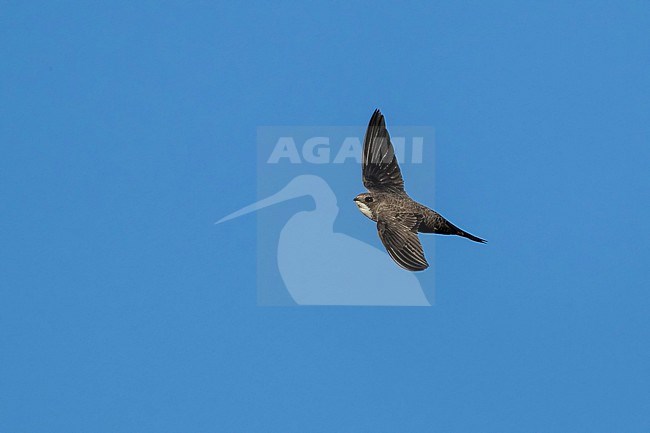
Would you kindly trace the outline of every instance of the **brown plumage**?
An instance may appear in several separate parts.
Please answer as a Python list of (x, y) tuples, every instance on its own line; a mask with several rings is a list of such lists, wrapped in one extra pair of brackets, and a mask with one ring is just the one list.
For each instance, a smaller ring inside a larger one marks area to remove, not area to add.
[(362, 168), (363, 185), (371, 192), (359, 194), (354, 200), (362, 213), (377, 223), (378, 234), (388, 253), (399, 266), (411, 271), (421, 271), (429, 266), (427, 262), (417, 233), (431, 233), (462, 236), (476, 242), (485, 243), (486, 241), (462, 230), (431, 209), (411, 199), (404, 190), (404, 182), (385, 123), (384, 117), (378, 109), (371, 118), (364, 141)]

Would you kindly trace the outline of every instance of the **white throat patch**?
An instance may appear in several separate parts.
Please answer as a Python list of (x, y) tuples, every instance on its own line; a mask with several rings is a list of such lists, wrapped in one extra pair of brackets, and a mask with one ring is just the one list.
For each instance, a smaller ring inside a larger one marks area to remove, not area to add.
[(355, 201), (356, 204), (361, 212), (366, 216), (371, 219), (373, 219), (373, 215), (372, 212), (368, 206), (364, 203), (360, 201)]

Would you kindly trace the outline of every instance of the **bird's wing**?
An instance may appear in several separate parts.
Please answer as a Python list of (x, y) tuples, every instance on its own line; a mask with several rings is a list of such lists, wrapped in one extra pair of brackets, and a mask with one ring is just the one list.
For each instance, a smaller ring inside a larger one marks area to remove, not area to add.
[(364, 186), (371, 192), (379, 191), (384, 192), (398, 192), (404, 190), (404, 184), (393, 146), (391, 143), (389, 134), (386, 128), (384, 117), (379, 110), (375, 110), (370, 120), (364, 140), (362, 164), (362, 176)]
[(380, 239), (391, 257), (400, 267), (412, 271), (420, 271), (425, 269), (429, 266), (424, 255), (423, 249), (417, 234), (417, 228), (421, 221), (421, 216), (416, 214), (408, 213), (398, 213), (394, 217), (386, 218), (379, 218), (377, 224), (377, 228)]

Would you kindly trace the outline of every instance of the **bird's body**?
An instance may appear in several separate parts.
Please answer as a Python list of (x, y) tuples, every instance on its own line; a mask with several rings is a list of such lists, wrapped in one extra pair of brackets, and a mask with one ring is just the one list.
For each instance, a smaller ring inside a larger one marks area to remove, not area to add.
[(362, 213), (373, 221), (384, 220), (409, 214), (414, 215), (418, 233), (435, 233), (441, 235), (458, 235), (477, 242), (485, 243), (486, 241), (460, 229), (448, 221), (441, 215), (437, 212), (415, 201), (405, 193), (390, 194), (390, 193), (371, 194), (377, 204), (372, 211), (366, 203), (361, 202), (357, 204)]
[(435, 211), (415, 201), (405, 193), (379, 193), (372, 194), (373, 200), (378, 203), (372, 210), (366, 203), (360, 202), (357, 203), (362, 213), (374, 221), (384, 220), (409, 214), (413, 215), (417, 224), (416, 230), (420, 233), (431, 233), (447, 235), (455, 235), (462, 236), (477, 242), (485, 243), (486, 241), (470, 234), (462, 230), (451, 223)]
[(404, 184), (385, 123), (383, 115), (376, 109), (370, 121), (364, 142), (362, 172), (364, 185), (371, 192), (359, 194), (354, 200), (362, 213), (377, 223), (378, 234), (389, 254), (398, 265), (408, 270), (414, 271), (425, 270), (428, 266), (417, 233), (431, 233), (462, 236), (476, 242), (485, 243), (486, 241), (468, 233), (457, 227), (433, 210), (411, 199), (404, 190)]

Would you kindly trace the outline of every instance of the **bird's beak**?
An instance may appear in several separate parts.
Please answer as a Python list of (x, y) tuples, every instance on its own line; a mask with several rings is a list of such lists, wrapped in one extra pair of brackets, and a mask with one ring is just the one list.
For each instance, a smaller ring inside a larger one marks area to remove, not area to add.
[(291, 183), (278, 192), (266, 198), (260, 200), (220, 219), (214, 224), (218, 224), (244, 215), (278, 203), (286, 201), (306, 194), (306, 192), (291, 186)]
[(264, 198), (231, 214), (224, 217), (214, 224), (218, 224), (230, 220), (275, 204), (279, 203), (303, 196), (311, 196), (314, 200), (316, 206), (316, 210), (321, 209), (321, 210), (337, 212), (336, 197), (334, 193), (324, 179), (314, 175), (301, 175), (294, 178), (278, 192), (266, 198)]
[(356, 202), (360, 200), (356, 197), (352, 200)]

